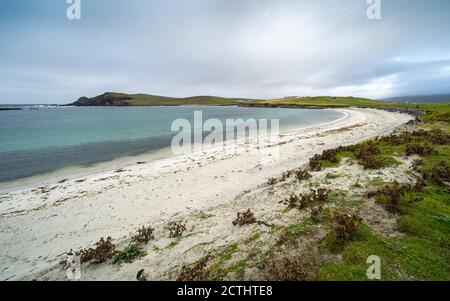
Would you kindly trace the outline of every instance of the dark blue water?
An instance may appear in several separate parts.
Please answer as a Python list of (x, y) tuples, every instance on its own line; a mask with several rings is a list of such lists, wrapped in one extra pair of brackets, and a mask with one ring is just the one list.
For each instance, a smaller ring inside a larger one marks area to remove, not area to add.
[(84, 108), (66, 107), (27, 109), (16, 111), (0, 111), (0, 182), (10, 181), (45, 173), (72, 166), (88, 166), (126, 156), (138, 155), (170, 146), (171, 140), (176, 133), (171, 131), (171, 123), (178, 118), (184, 118), (193, 121), (194, 111), (202, 110), (203, 120), (215, 118), (225, 122), (226, 119), (280, 119), (280, 129), (312, 125), (332, 121), (342, 117), (342, 113), (331, 110), (268, 108), (220, 107), (182, 107), (88, 107)]

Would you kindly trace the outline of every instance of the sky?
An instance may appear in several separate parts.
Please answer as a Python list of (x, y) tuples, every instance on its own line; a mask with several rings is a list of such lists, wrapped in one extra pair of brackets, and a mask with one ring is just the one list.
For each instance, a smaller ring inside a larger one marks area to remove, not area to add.
[(367, 19), (368, 0), (98, 0), (81, 0), (81, 20), (69, 20), (66, 15), (67, 0), (0, 0), (0, 104), (69, 103), (82, 96), (93, 96), (109, 91), (132, 93), (145, 93), (181, 97), (197, 95), (215, 95), (229, 97), (262, 98), (325, 95), (367, 97), (376, 99), (396, 96), (450, 93), (450, 0), (381, 0), (381, 20)]

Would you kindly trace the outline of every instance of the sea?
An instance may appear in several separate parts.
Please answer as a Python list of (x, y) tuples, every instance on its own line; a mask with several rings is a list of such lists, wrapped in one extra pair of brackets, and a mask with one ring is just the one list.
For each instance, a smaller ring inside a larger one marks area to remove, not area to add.
[[(82, 107), (39, 105), (13, 106), (0, 105), (0, 183), (12, 183), (22, 179), (54, 173), (56, 171), (75, 167), (79, 170), (88, 170), (96, 165), (124, 158), (132, 159), (136, 156), (169, 149), (172, 138), (179, 132), (171, 130), (172, 122), (177, 119), (188, 119), (193, 125), (194, 111), (201, 111), (203, 121), (213, 118), (224, 122), (228, 119), (268, 119), (279, 119), (280, 130), (312, 126), (333, 121), (343, 117), (343, 112), (329, 109), (255, 108), (251, 107), (183, 106), (130, 107)], [(1, 110), (3, 108), (15, 108), (21, 110)]]

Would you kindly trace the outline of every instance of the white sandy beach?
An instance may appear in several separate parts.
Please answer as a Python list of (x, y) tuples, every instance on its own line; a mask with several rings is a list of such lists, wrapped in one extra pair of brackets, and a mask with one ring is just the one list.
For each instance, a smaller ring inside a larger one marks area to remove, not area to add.
[[(225, 245), (240, 237), (251, 234), (252, 228), (240, 229), (233, 228), (231, 221), (238, 210), (246, 209), (250, 202), (256, 203), (255, 194), (265, 187), (268, 178), (277, 177), (284, 171), (302, 166), (317, 152), (342, 145), (354, 144), (366, 139), (389, 133), (413, 118), (407, 115), (372, 109), (339, 109), (347, 114), (346, 118), (326, 125), (286, 132), (281, 137), (279, 162), (274, 165), (261, 165), (255, 150), (246, 151), (245, 144), (240, 145), (238, 153), (231, 155), (211, 150), (206, 153), (166, 158), (126, 167), (123, 172), (107, 171), (61, 183), (53, 182), (30, 188), (16, 190), (0, 194), (0, 280), (65, 279), (65, 272), (58, 263), (70, 249), (75, 250), (91, 246), (102, 237), (111, 236), (116, 244), (126, 243), (128, 237), (142, 225), (151, 225), (155, 230), (155, 239), (146, 246), (148, 253), (146, 257), (131, 264), (119, 265), (106, 264), (83, 267), (83, 280), (99, 279), (134, 280), (138, 271), (144, 267), (150, 280), (173, 279), (173, 271), (179, 269), (182, 264), (195, 261), (209, 250)], [(163, 249), (172, 242), (164, 228), (169, 221), (182, 219), (187, 222), (189, 236), (179, 241), (176, 247)], [(256, 205), (255, 214), (262, 219), (271, 215), (275, 209)], [(210, 220), (204, 216), (213, 216)]]

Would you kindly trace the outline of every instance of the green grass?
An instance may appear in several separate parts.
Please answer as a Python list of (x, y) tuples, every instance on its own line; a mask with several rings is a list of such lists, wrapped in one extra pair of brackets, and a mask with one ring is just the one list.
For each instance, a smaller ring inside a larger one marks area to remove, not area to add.
[(447, 128), (450, 124), (449, 125), (450, 119), (450, 103), (445, 103), (447, 104), (434, 104), (418, 105), (417, 108), (418, 109), (424, 113), (423, 121), (427, 122), (446, 122), (446, 126)]
[(140, 245), (136, 244), (131, 244), (126, 247), (126, 248), (115, 255), (113, 259), (113, 263), (117, 263), (119, 264), (124, 262), (127, 263), (131, 263), (137, 259), (144, 257), (148, 254), (147, 253)]
[(233, 255), (239, 251), (238, 245), (237, 244), (233, 244), (229, 246), (221, 253), (221, 254), (217, 261), (212, 264), (209, 268), (212, 274), (212, 279), (215, 280), (219, 280), (224, 278), (229, 272), (229, 268), (224, 267), (228, 261), (232, 259)]
[(408, 236), (397, 238), (389, 238), (374, 233), (366, 224), (359, 231), (359, 235), (354, 241), (347, 243), (337, 240), (332, 234), (327, 237), (325, 245), (329, 251), (342, 253), (342, 263), (325, 263), (315, 277), (319, 280), (367, 280), (366, 273), (368, 266), (366, 261), (369, 256), (376, 255), (380, 257), (382, 262), (382, 280), (450, 280), (450, 271), (449, 267), (450, 255), (448, 251), (450, 246), (450, 209), (445, 202), (448, 198), (448, 193), (441, 188), (432, 185), (419, 195), (424, 196), (424, 202), (403, 205), (406, 213), (400, 217), (398, 228)]
[(164, 105), (168, 106), (185, 105), (215, 105), (219, 106), (236, 105), (242, 100), (238, 99), (210, 96), (197, 96), (181, 98), (144, 94), (128, 94), (122, 93), (108, 92), (101, 95), (88, 99), (92, 102), (93, 100), (108, 101), (109, 105), (121, 105), (144, 106), (155, 106)]
[[(342, 262), (325, 262), (316, 275), (317, 280), (367, 280), (366, 271), (369, 266), (366, 261), (370, 255), (376, 255), (381, 258), (382, 280), (450, 280), (450, 200), (448, 187), (439, 186), (429, 182), (422, 192), (414, 191), (406, 194), (402, 199), (401, 205), (403, 213), (398, 218), (397, 229), (406, 235), (404, 237), (390, 238), (375, 233), (367, 225), (363, 225), (357, 238), (350, 242), (343, 242), (336, 239), (331, 232), (324, 241), (324, 246), (329, 251), (342, 254)], [(421, 158), (424, 162), (424, 168), (430, 170), (435, 164), (450, 164), (450, 155), (449, 146), (432, 145), (436, 150), (433, 155)], [(385, 143), (380, 143), (381, 152), (385, 157), (404, 156), (405, 145), (395, 146), (390, 146)], [(433, 105), (429, 113), (425, 112), (426, 120), (440, 119), (444, 110), (436, 113), (437, 107)], [(374, 187), (386, 184), (382, 180), (375, 178), (371, 183)], [(440, 128), (449, 133), (448, 125)], [(423, 201), (409, 202), (418, 197)], [(431, 128), (435, 127), (428, 122), (425, 126)], [(424, 140), (419, 142), (432, 142)]]
[(260, 239), (261, 238), (261, 234), (260, 232), (256, 232), (251, 238), (247, 239), (244, 243), (246, 244), (250, 244)]
[(393, 104), (384, 102), (367, 99), (364, 98), (348, 97), (318, 96), (316, 97), (309, 97), (287, 98), (267, 100), (260, 101), (252, 103), (252, 105), (273, 106), (289, 106), (308, 107), (312, 106), (321, 107), (333, 107), (337, 108), (342, 107), (356, 106), (363, 107), (389, 107), (393, 106), (410, 107), (407, 105)]
[(432, 241), (412, 236), (397, 238), (388, 238), (371, 233), (362, 239), (350, 243), (345, 246), (339, 245), (333, 245), (334, 250), (342, 251), (342, 263), (325, 263), (317, 274), (315, 279), (322, 280), (367, 280), (366, 272), (369, 265), (366, 262), (367, 258), (372, 255), (380, 256), (381, 262), (382, 280), (449, 280), (450, 271), (448, 265), (449, 259), (448, 250), (441, 247)]
[(203, 242), (193, 246), (184, 252), (185, 253), (186, 253), (196, 248), (202, 247), (206, 247), (207, 246), (215, 243), (215, 239), (214, 241)]
[(227, 98), (211, 96), (200, 96), (184, 98), (178, 98), (166, 97), (147, 95), (131, 95), (132, 99), (128, 101), (130, 105), (139, 106), (144, 106), (167, 105), (215, 105), (219, 106), (232, 105), (237, 105), (237, 100)]
[(330, 107), (366, 106), (392, 106), (389, 104), (368, 99), (348, 97), (333, 97), (329, 96), (311, 97), (295, 98), (297, 99), (288, 98), (268, 100), (256, 99), (229, 98), (214, 96), (196, 96), (180, 98), (155, 95), (145, 94), (131, 94), (107, 92), (94, 98), (99, 99), (107, 99), (114, 104), (121, 105), (125, 104), (137, 106), (175, 105), (216, 105), (220, 106), (229, 105), (260, 106), (307, 106)]
[(173, 241), (168, 245), (163, 249), (171, 249), (178, 245), (180, 242), (179, 240), (175, 240)]
[(378, 177), (375, 178), (370, 181), (370, 184), (373, 186), (383, 186), (387, 184), (382, 178)]

